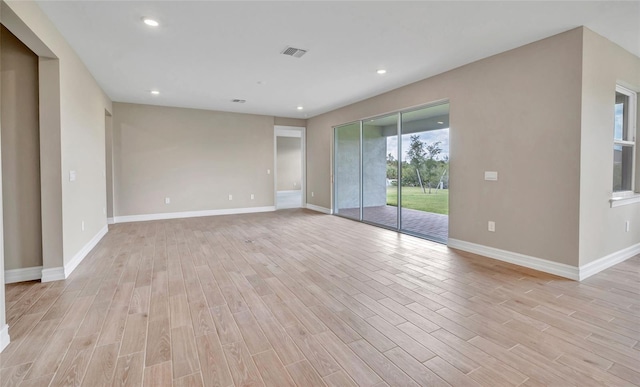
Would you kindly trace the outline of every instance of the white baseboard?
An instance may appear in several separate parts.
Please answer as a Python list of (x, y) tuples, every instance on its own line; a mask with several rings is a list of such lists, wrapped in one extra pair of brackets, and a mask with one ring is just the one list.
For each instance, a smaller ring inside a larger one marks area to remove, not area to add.
[(555, 262), (522, 254), (499, 249), (473, 243), (449, 238), (448, 241), (448, 247), (461, 250), (491, 258), (556, 275), (574, 280), (580, 280), (579, 268), (574, 266)]
[(107, 223), (108, 225), (115, 224), (114, 218), (107, 218)]
[(517, 253), (450, 238), (448, 241), (448, 247), (461, 250), (537, 270), (544, 272), (579, 281), (583, 280), (640, 253), (640, 243), (636, 244), (603, 257), (585, 265), (577, 267)]
[(65, 274), (64, 267), (54, 267), (52, 268), (43, 269), (42, 271), (41, 282), (48, 282), (62, 280), (66, 279)]
[(224, 215), (243, 214), (249, 213), (270, 212), (276, 210), (275, 206), (267, 206), (263, 207), (253, 207), (229, 209), (194, 211), (183, 212), (163, 213), (138, 215), (120, 216), (113, 217), (115, 223), (121, 223), (134, 222), (158, 220), (175, 219), (183, 218), (200, 217)]
[(79, 252), (74, 255), (70, 262), (64, 265), (64, 272), (65, 278), (68, 278), (69, 276), (76, 268), (88, 254), (100, 241), (108, 232), (108, 227), (106, 224)]
[(37, 280), (41, 279), (42, 275), (42, 266), (38, 266), (34, 267), (23, 268), (17, 269), (5, 270), (4, 274), (5, 284), (28, 281)]
[(306, 206), (307, 209), (323, 213), (327, 214), (331, 214), (333, 213), (331, 209), (307, 203)]
[(581, 266), (579, 273), (579, 280), (583, 280), (608, 268), (626, 260), (640, 253), (640, 243), (639, 243), (618, 251)]
[(48, 282), (62, 280), (66, 279), (76, 268), (88, 254), (100, 241), (108, 231), (108, 227), (106, 224), (80, 251), (76, 253), (69, 263), (66, 264), (62, 267), (58, 267), (43, 269), (41, 280), (43, 282)]
[(5, 324), (0, 330), (0, 352), (9, 345), (10, 341), (10, 337), (9, 335), (8, 328), (9, 328), (7, 324)]

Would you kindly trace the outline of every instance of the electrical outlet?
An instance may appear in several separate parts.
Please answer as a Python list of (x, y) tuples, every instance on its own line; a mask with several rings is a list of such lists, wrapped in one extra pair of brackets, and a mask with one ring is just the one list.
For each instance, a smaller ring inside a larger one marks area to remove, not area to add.
[(625, 232), (629, 232), (630, 230), (630, 222), (628, 219), (625, 223)]
[(311, 197), (314, 197), (314, 193), (313, 190), (311, 193)]
[(488, 181), (497, 181), (498, 179), (498, 172), (494, 171), (485, 171), (484, 174), (484, 179)]
[(85, 231), (85, 221), (82, 221), (81, 224), (81, 230), (84, 231)]
[(254, 200), (255, 199), (255, 195), (253, 194), (250, 195), (251, 200)]
[(71, 170), (70, 172), (69, 170), (69, 181), (72, 182), (76, 181), (77, 175), (76, 171), (75, 170)]
[(488, 221), (488, 231), (493, 232), (495, 232), (495, 222), (493, 221)]
[(228, 198), (229, 196), (229, 201), (232, 201), (233, 199), (233, 198), (232, 194), (229, 194)]
[(267, 173), (268, 175), (272, 172), (271, 171), (270, 169), (267, 169)]
[(165, 197), (165, 204), (167, 204), (167, 205), (171, 203), (171, 199), (169, 197)]

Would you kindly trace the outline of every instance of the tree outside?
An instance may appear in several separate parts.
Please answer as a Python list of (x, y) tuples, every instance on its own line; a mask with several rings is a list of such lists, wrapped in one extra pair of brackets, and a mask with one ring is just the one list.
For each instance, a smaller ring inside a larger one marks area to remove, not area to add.
[[(449, 161), (448, 156), (441, 156), (442, 150), (442, 145), (440, 141), (429, 143), (422, 141), (419, 135), (411, 135), (410, 144), (406, 154), (406, 160), (401, 161), (403, 207), (424, 211), (444, 214), (448, 214), (448, 173)], [(387, 179), (393, 181), (398, 179), (398, 163), (390, 152), (387, 157)], [(387, 196), (388, 204), (397, 206), (397, 193), (395, 188), (389, 187)]]

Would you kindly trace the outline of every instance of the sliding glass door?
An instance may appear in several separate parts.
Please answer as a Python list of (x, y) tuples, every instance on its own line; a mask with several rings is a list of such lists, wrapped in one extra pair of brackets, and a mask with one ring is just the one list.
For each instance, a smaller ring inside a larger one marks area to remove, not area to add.
[(401, 137), (403, 161), (401, 171), (401, 222), (400, 229), (408, 233), (424, 236), (437, 241), (446, 242), (448, 234), (448, 214), (449, 204), (448, 200), (449, 164), (449, 104), (443, 104), (401, 113)]
[(449, 103), (444, 103), (373, 118), (341, 126), (335, 127), (334, 182), (334, 212), (339, 215), (429, 239), (445, 243), (448, 237), (449, 185)]

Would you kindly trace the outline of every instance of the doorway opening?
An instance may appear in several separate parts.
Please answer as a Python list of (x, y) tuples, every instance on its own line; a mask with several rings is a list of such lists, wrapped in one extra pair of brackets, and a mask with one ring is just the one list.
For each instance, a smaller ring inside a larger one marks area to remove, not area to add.
[(449, 103), (445, 102), (359, 121), (334, 128), (334, 177), (334, 213), (338, 215), (443, 243), (447, 243), (448, 235), (449, 192)]
[(299, 208), (304, 207), (306, 195), (305, 192), (305, 128), (299, 127), (275, 126), (274, 144), (275, 162), (274, 180), (276, 209), (295, 208)]
[(39, 57), (3, 25), (1, 27), (0, 61), (1, 106), (2, 184), (3, 218), (5, 284), (41, 279), (43, 264), (42, 220), (41, 199), (41, 182), (39, 92)]

